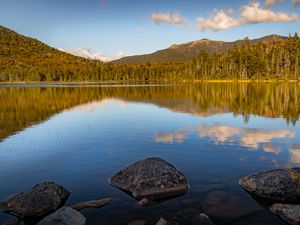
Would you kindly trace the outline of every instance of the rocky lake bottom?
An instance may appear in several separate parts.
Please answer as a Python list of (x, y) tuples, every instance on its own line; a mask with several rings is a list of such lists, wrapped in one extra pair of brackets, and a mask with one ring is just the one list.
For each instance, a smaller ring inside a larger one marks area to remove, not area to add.
[[(71, 193), (65, 204), (71, 206), (80, 202), (109, 198), (113, 201), (104, 207), (84, 209), (79, 212), (86, 218), (86, 224), (117, 225), (128, 224), (133, 221), (146, 221), (146, 224), (155, 224), (162, 218), (173, 224), (195, 224), (194, 218), (202, 213), (209, 216), (214, 223), (222, 225), (231, 224), (238, 225), (245, 224), (287, 224), (267, 208), (264, 202), (250, 195), (239, 183), (240, 179), (253, 173), (277, 169), (297, 167), (300, 163), (300, 138), (299, 134), (300, 94), (298, 84), (225, 84), (212, 84), (161, 86), (110, 86), (30, 87), (6, 86), (0, 88), (0, 202), (6, 201), (10, 197), (45, 181), (52, 181), (63, 186)], [(178, 196), (157, 201), (146, 207), (141, 205), (132, 195), (112, 186), (109, 180), (117, 172), (138, 161), (151, 157), (158, 157), (171, 164), (188, 179), (189, 185), (187, 192)], [(0, 224), (14, 217), (5, 213), (0, 213)]]

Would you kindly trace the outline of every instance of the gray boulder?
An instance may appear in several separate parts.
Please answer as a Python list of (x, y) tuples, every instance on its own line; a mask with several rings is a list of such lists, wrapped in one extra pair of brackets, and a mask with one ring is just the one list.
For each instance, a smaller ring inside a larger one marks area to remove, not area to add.
[(271, 205), (270, 209), (272, 212), (282, 218), (283, 220), (292, 225), (299, 225), (300, 223), (300, 205), (281, 204), (278, 203)]
[(46, 217), (40, 221), (37, 225), (81, 225), (85, 225), (86, 223), (86, 219), (82, 214), (75, 210), (69, 207), (64, 207), (62, 208), (61, 208), (52, 214)]
[(133, 197), (139, 199), (148, 198), (149, 200), (153, 200), (180, 195), (181, 195), (187, 192), (189, 188), (189, 185), (186, 177), (181, 173), (171, 164), (159, 158), (146, 158), (148, 159), (141, 160), (131, 165), (112, 176), (109, 180), (110, 184), (113, 186), (132, 193)]
[(47, 215), (55, 211), (59, 207), (63, 204), (70, 194), (70, 192), (63, 187), (55, 183), (51, 182), (45, 182), (35, 186), (31, 189), (20, 193), (12, 197), (5, 202), (1, 203), (1, 210), (22, 218), (33, 217), (42, 217)]
[(300, 168), (292, 168), (290, 169), (278, 169), (265, 172), (262, 172), (245, 177), (241, 179), (239, 183), (244, 189), (252, 194), (275, 202), (288, 203), (292, 203), (296, 202), (300, 200)]

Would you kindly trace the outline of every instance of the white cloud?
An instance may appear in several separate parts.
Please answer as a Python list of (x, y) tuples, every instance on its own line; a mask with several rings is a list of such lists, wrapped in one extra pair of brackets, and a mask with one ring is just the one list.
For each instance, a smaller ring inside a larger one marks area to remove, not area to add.
[(184, 18), (181, 14), (180, 12), (171, 13), (169, 12), (161, 12), (159, 13), (155, 13), (151, 15), (151, 19), (154, 23), (158, 25), (161, 24), (165, 23), (168, 24), (183, 25), (185, 23), (185, 19)]
[[(210, 30), (218, 31), (228, 29), (234, 27), (250, 24), (264, 23), (273, 22), (295, 22), (298, 18), (298, 14), (293, 14), (289, 15), (289, 14), (282, 12), (276, 12), (270, 9), (262, 8), (258, 2), (243, 6), (240, 11), (240, 16), (236, 17), (232, 16), (234, 10), (223, 11), (225, 10), (215, 10), (214, 14), (210, 18), (205, 18), (201, 17), (197, 18), (197, 29), (201, 31)], [(300, 0), (293, 0), (296, 1), (300, 1)], [(271, 1), (274, 3), (275, 1)]]
[(201, 17), (197, 18), (197, 29), (203, 31), (209, 29), (217, 31), (232, 28), (230, 27), (235, 27), (240, 25), (240, 21), (230, 16), (233, 12), (234, 11), (225, 11), (221, 10), (217, 11), (217, 9), (214, 14), (211, 18), (206, 19)]
[(275, 5), (279, 4), (283, 2), (283, 0), (265, 0), (265, 4), (267, 7), (271, 7)]
[(297, 21), (298, 17), (295, 13), (290, 15), (282, 12), (275, 12), (270, 9), (265, 9), (261, 8), (259, 3), (255, 3), (242, 7), (241, 16), (242, 16), (241, 23), (245, 24), (271, 22), (292, 22)]
[(107, 56), (98, 51), (99, 52), (93, 52), (91, 49), (87, 48), (66, 49), (65, 49), (61, 48), (58, 50), (66, 52), (73, 55), (89, 59), (105, 61), (110, 61), (119, 59), (125, 56), (127, 56), (122, 52), (120, 52), (113, 56)]

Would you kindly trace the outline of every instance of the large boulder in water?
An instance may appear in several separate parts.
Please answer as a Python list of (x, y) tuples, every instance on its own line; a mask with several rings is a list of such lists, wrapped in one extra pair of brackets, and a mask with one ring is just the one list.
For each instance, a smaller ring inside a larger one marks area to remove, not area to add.
[(295, 225), (299, 225), (300, 223), (300, 205), (282, 204), (278, 203), (271, 205), (270, 209), (272, 212), (280, 217), (285, 221), (290, 224)]
[(149, 158), (136, 162), (112, 176), (109, 181), (112, 186), (116, 187), (129, 192), (137, 199), (147, 198), (153, 200), (175, 196), (184, 194), (188, 191), (189, 187), (187, 178), (172, 165), (169, 163), (159, 158), (155, 157), (156, 158)]
[(63, 187), (53, 182), (43, 182), (45, 183), (38, 184), (31, 189), (20, 193), (12, 197), (5, 202), (1, 203), (1, 210), (15, 215), (22, 218), (33, 217), (42, 217), (47, 215), (53, 212), (63, 204), (70, 194), (70, 192)]
[(52, 214), (46, 217), (40, 221), (37, 225), (85, 225), (86, 223), (86, 219), (82, 214), (75, 210), (69, 207), (65, 207), (61, 208)]
[(278, 169), (265, 172), (262, 172), (245, 177), (240, 180), (240, 185), (247, 191), (259, 197), (276, 202), (287, 203), (292, 203), (300, 201), (300, 168), (291, 168), (289, 169)]

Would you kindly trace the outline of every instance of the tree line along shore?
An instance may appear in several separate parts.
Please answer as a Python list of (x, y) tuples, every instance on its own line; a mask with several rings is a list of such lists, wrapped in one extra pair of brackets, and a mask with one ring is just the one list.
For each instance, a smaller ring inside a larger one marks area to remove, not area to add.
[(216, 53), (210, 53), (204, 50), (200, 50), (198, 55), (191, 60), (184, 62), (158, 62), (139, 64), (121, 64), (105, 63), (98, 60), (91, 60), (71, 55), (48, 46), (37, 40), (20, 35), (6, 28), (0, 26), (0, 82), (65, 82), (78, 81), (82, 82), (89, 81), (157, 81), (200, 81), (211, 80), (218, 81), (223, 80), (234, 81), (241, 80), (245, 81), (260, 80), (296, 80), (300, 79), (300, 67), (299, 63), (300, 55), (300, 40), (297, 33), (286, 38), (276, 39), (269, 41), (251, 42), (247, 37), (239, 44), (233, 44), (228, 51)]

